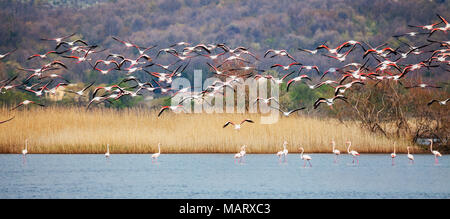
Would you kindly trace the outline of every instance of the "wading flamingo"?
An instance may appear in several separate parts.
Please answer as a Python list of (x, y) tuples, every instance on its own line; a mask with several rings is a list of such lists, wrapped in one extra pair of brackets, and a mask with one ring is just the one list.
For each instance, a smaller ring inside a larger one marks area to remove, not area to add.
[(241, 153), (237, 153), (234, 155), (235, 161), (235, 163), (240, 163), (241, 162), (242, 154)]
[(334, 155), (335, 153), (335, 158), (334, 163), (338, 162), (337, 161), (338, 155), (340, 155), (340, 151), (336, 149), (335, 148), (335, 141), (333, 140), (331, 141), (332, 145), (332, 151)]
[(359, 159), (356, 157), (360, 155), (357, 151), (353, 150), (351, 151), (349, 150), (351, 146), (351, 141), (347, 141), (346, 143), (348, 144), (347, 152), (353, 156), (353, 161), (352, 163), (356, 162), (355, 161), (355, 157), (358, 165), (359, 163)]
[(303, 155), (304, 151), (304, 148), (302, 147), (298, 148), (302, 151), (301, 154), (301, 159), (304, 160), (304, 166), (302, 167), (306, 167), (306, 163), (307, 161), (310, 165), (310, 167), (312, 167), (312, 163), (311, 165), (310, 161), (312, 158), (308, 155)]
[(158, 153), (156, 153), (152, 154), (151, 159), (152, 157), (152, 164), (155, 159), (157, 162), (157, 159), (160, 155), (160, 142), (158, 145)]
[(284, 141), (283, 146), (284, 149), (281, 151), (279, 151), (278, 150), (277, 155), (279, 158), (279, 162), (281, 162), (281, 158), (283, 155), (284, 159), (284, 162), (288, 161), (287, 160), (286, 158), (288, 153), (287, 146), (287, 141)]
[(276, 155), (279, 157), (279, 162), (281, 162), (281, 156), (283, 156), (283, 151), (278, 151)]
[(287, 160), (287, 156), (288, 152), (287, 145), (287, 141), (284, 141), (283, 147), (284, 149), (283, 148), (284, 162), (288, 161)]
[(407, 153), (408, 151), (407, 158), (408, 158), (410, 163), (412, 162), (413, 165), (414, 163), (414, 157), (411, 153), (410, 155), (409, 148), (411, 147), (407, 147)]
[(433, 140), (432, 139), (428, 139), (430, 142), (430, 150), (435, 157), (435, 163), (438, 164), (438, 157), (437, 159), (438, 155), (440, 158), (442, 155), (436, 150), (432, 150), (433, 142)]
[(391, 153), (390, 157), (391, 156), (392, 161), (392, 165), (394, 165), (394, 158), (396, 157), (395, 144), (394, 142), (394, 151), (395, 152)]
[(109, 144), (107, 144), (107, 152), (105, 153), (105, 157), (108, 158), (110, 157), (109, 146)]

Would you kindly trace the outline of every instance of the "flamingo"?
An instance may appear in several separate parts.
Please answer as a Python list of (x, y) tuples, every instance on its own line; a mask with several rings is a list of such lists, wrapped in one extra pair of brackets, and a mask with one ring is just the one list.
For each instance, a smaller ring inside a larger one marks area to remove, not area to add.
[(284, 111), (279, 108), (271, 106), (270, 107), (281, 112), (283, 116), (288, 117), (293, 113), (298, 111), (306, 109), (306, 107), (302, 107), (298, 108), (288, 111)]
[(311, 79), (306, 75), (301, 75), (299, 76), (294, 78), (288, 81), (287, 86), (287, 91), (289, 91), (289, 86), (290, 88), (291, 84), (302, 80), (303, 79), (310, 80), (311, 82)]
[(335, 153), (335, 159), (334, 161), (336, 164), (337, 160), (339, 154), (340, 156), (340, 151), (336, 149), (335, 148), (335, 142), (333, 139), (331, 142), (332, 144), (332, 148), (333, 146), (332, 151), (334, 155)]
[(303, 65), (302, 64), (298, 62), (294, 62), (286, 66), (279, 64), (275, 64), (271, 66), (271, 68), (280, 67), (284, 70), (287, 71), (289, 70), (291, 66), (299, 65)]
[(25, 149), (22, 150), (23, 157), (24, 155), (25, 157), (28, 152), (27, 147), (28, 143), (28, 139), (26, 139), (25, 142)]
[(409, 160), (410, 163), (411, 161), (414, 165), (414, 157), (411, 153), (410, 155), (409, 148), (411, 147), (407, 147), (407, 153), (408, 151), (407, 157)]
[(138, 49), (139, 49), (139, 46), (136, 45), (132, 43), (121, 40), (116, 37), (113, 36), (112, 38), (117, 41), (125, 45), (125, 47), (130, 48), (130, 47), (134, 47)]
[(391, 153), (390, 157), (391, 155), (392, 161), (392, 165), (394, 165), (394, 158), (396, 157), (395, 144), (394, 142), (394, 151), (395, 152)]
[(179, 42), (175, 44), (174, 44), (168, 47), (182, 46), (189, 46), (190, 44), (191, 43), (183, 42)]
[(108, 158), (110, 157), (109, 146), (109, 144), (107, 144), (107, 152), (105, 153), (105, 157)]
[(294, 57), (289, 54), (286, 50), (278, 50), (270, 49), (268, 50), (267, 50), (264, 56), (264, 58), (270, 53), (275, 53), (269, 58), (273, 58), (277, 56), (286, 56), (295, 62), (297, 62), (294, 58)]
[(347, 150), (348, 154), (351, 154), (353, 157), (353, 161), (352, 163), (356, 162), (355, 161), (355, 157), (357, 161), (357, 164), (359, 164), (359, 159), (358, 161), (357, 156), (361, 155), (356, 151), (354, 150), (351, 151), (349, 150), (351, 145), (351, 141), (350, 141), (345, 142), (349, 144)]
[(298, 148), (302, 151), (301, 154), (301, 159), (305, 161), (304, 164), (303, 168), (304, 167), (306, 167), (306, 163), (307, 161), (310, 165), (310, 167), (312, 167), (312, 163), (311, 165), (310, 161), (312, 158), (308, 155), (303, 155), (304, 151), (303, 147)]
[(84, 96), (84, 92), (92, 86), (94, 86), (92, 85), (96, 82), (95, 81), (93, 82), (87, 86), (82, 89), (83, 90), (77, 91), (72, 91), (70, 90), (65, 92), (67, 92), (77, 94), (79, 96)]
[(299, 73), (302, 72), (303, 69), (311, 70), (315, 70), (318, 74), (319, 75), (321, 74), (319, 69), (318, 66), (301, 66)]
[(175, 106), (163, 106), (158, 114), (158, 117), (160, 117), (160, 116), (164, 111), (168, 109), (174, 111), (178, 109), (180, 109), (184, 110), (183, 105), (177, 105)]
[(428, 139), (430, 142), (430, 150), (435, 157), (435, 163), (438, 164), (438, 158), (437, 160), (438, 155), (440, 158), (442, 155), (436, 150), (432, 150), (433, 142), (433, 140), (432, 139)]
[(160, 155), (160, 143), (158, 143), (158, 152), (153, 154), (152, 153), (151, 159), (152, 157), (152, 163), (154, 160), (158, 160), (157, 159)]
[(428, 103), (426, 104), (429, 106), (433, 104), (435, 102), (439, 103), (441, 105), (446, 105), (447, 103), (450, 99), (450, 98), (445, 99), (447, 100), (442, 100), (442, 101), (434, 99), (432, 100)]
[(277, 103), (278, 104), (279, 104), (278, 100), (274, 97), (267, 98), (267, 99), (259, 97), (252, 103), (255, 104), (261, 101), (263, 102), (263, 103), (268, 105), (271, 101), (271, 100)]
[(431, 85), (422, 83), (421, 84), (409, 86), (405, 86), (405, 89), (418, 88), (441, 88), (443, 87)]
[(314, 109), (316, 109), (321, 103), (325, 103), (332, 108), (332, 106), (337, 98), (338, 99), (339, 99), (344, 101), (348, 103), (347, 98), (342, 95), (336, 95), (335, 97), (328, 99), (324, 98), (320, 98), (315, 101), (314, 105)]
[(50, 51), (48, 52), (47, 52), (43, 54), (36, 54), (32, 55), (26, 59), (29, 60), (30, 60), (34, 58), (38, 57), (42, 59), (45, 59), (49, 57), (46, 57), (50, 54), (56, 53), (54, 54), (61, 54), (55, 51)]
[(286, 149), (288, 143), (286, 142), (288, 141), (284, 141), (283, 146), (284, 149), (282, 151), (278, 151), (276, 155), (279, 157), (279, 162), (281, 162), (281, 157), (284, 156), (284, 162), (286, 162), (286, 157), (288, 153), (287, 147)]
[(246, 151), (247, 145), (243, 145), (241, 148), (241, 151), (238, 153), (240, 153), (242, 158), (244, 158), (246, 154)]
[(48, 38), (43, 38), (40, 40), (47, 41), (54, 41), (58, 44), (60, 44), (62, 41), (63, 40), (71, 37), (75, 35), (77, 33), (72, 33), (72, 34), (65, 36), (56, 38), (46, 39)]

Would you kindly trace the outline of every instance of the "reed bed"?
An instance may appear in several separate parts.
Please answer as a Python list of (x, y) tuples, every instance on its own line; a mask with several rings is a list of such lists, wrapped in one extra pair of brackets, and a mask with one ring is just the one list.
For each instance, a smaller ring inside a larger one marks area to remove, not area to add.
[[(286, 118), (280, 116), (278, 122), (271, 124), (260, 124), (260, 114), (190, 114), (166, 112), (158, 119), (156, 111), (140, 109), (117, 110), (97, 108), (86, 112), (84, 108), (33, 108), (12, 113), (8, 109), (2, 108), (0, 116), (0, 120), (15, 114), (15, 120), (0, 125), (0, 153), (21, 153), (27, 138), (29, 153), (39, 153), (88, 154), (105, 153), (106, 145), (110, 144), (111, 153), (155, 153), (160, 142), (162, 153), (236, 153), (242, 145), (247, 144), (247, 153), (275, 153), (282, 150), (282, 144), (284, 140), (288, 141), (288, 151), (297, 153), (300, 146), (304, 147), (307, 153), (331, 153), (331, 146), (330, 141), (334, 139), (339, 150), (346, 152), (345, 141), (352, 140), (352, 149), (356, 150), (361, 153), (391, 153), (395, 142), (398, 153), (405, 153), (409, 142), (403, 139), (392, 140), (379, 135), (375, 135), (364, 130), (355, 122), (341, 123), (334, 119), (313, 118), (299, 115)], [(228, 121), (240, 121), (246, 118), (254, 120), (255, 124), (245, 123), (239, 132), (232, 127), (221, 128)], [(421, 152), (416, 147), (413, 152)]]

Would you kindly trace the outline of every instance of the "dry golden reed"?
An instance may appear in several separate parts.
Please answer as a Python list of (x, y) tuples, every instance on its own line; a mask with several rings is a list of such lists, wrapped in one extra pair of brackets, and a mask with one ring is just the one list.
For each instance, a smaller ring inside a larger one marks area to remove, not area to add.
[[(190, 114), (165, 112), (158, 119), (157, 112), (140, 109), (117, 110), (96, 108), (86, 112), (84, 108), (33, 108), (11, 112), (5, 108), (1, 109), (0, 120), (15, 115), (15, 119), (7, 123), (0, 125), (0, 153), (20, 153), (24, 146), (26, 138), (29, 142), (28, 153), (71, 153), (75, 154), (92, 153), (105, 153), (106, 145), (110, 144), (111, 153), (153, 153), (157, 151), (157, 145), (161, 142), (161, 153), (236, 153), (242, 145), (247, 144), (247, 153), (275, 153), (282, 150), (282, 144), (284, 140), (288, 141), (288, 151), (297, 153), (299, 146), (304, 147), (307, 153), (331, 153), (331, 146), (330, 141), (334, 139), (339, 150), (346, 152), (345, 141), (352, 140), (352, 149), (356, 150), (361, 153), (391, 153), (395, 142), (398, 153), (405, 153), (409, 142), (401, 139), (391, 140), (379, 135), (375, 135), (364, 130), (355, 122), (341, 123), (334, 119), (325, 119), (300, 116), (280, 117), (279, 121), (273, 124), (260, 124), (260, 114)], [(252, 119), (255, 123), (244, 123), (240, 131), (235, 131), (233, 126), (221, 128), (228, 121), (240, 121), (246, 118)], [(416, 148), (415, 152), (421, 151)]]

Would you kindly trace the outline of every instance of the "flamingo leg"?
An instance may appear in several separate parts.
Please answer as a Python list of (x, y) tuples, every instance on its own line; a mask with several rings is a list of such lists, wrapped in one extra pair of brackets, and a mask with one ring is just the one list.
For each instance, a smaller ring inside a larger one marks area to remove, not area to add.
[(309, 165), (310, 163), (310, 167), (312, 167), (312, 165), (310, 161), (308, 160)]
[(305, 168), (306, 166), (306, 161), (305, 159), (303, 167)]

